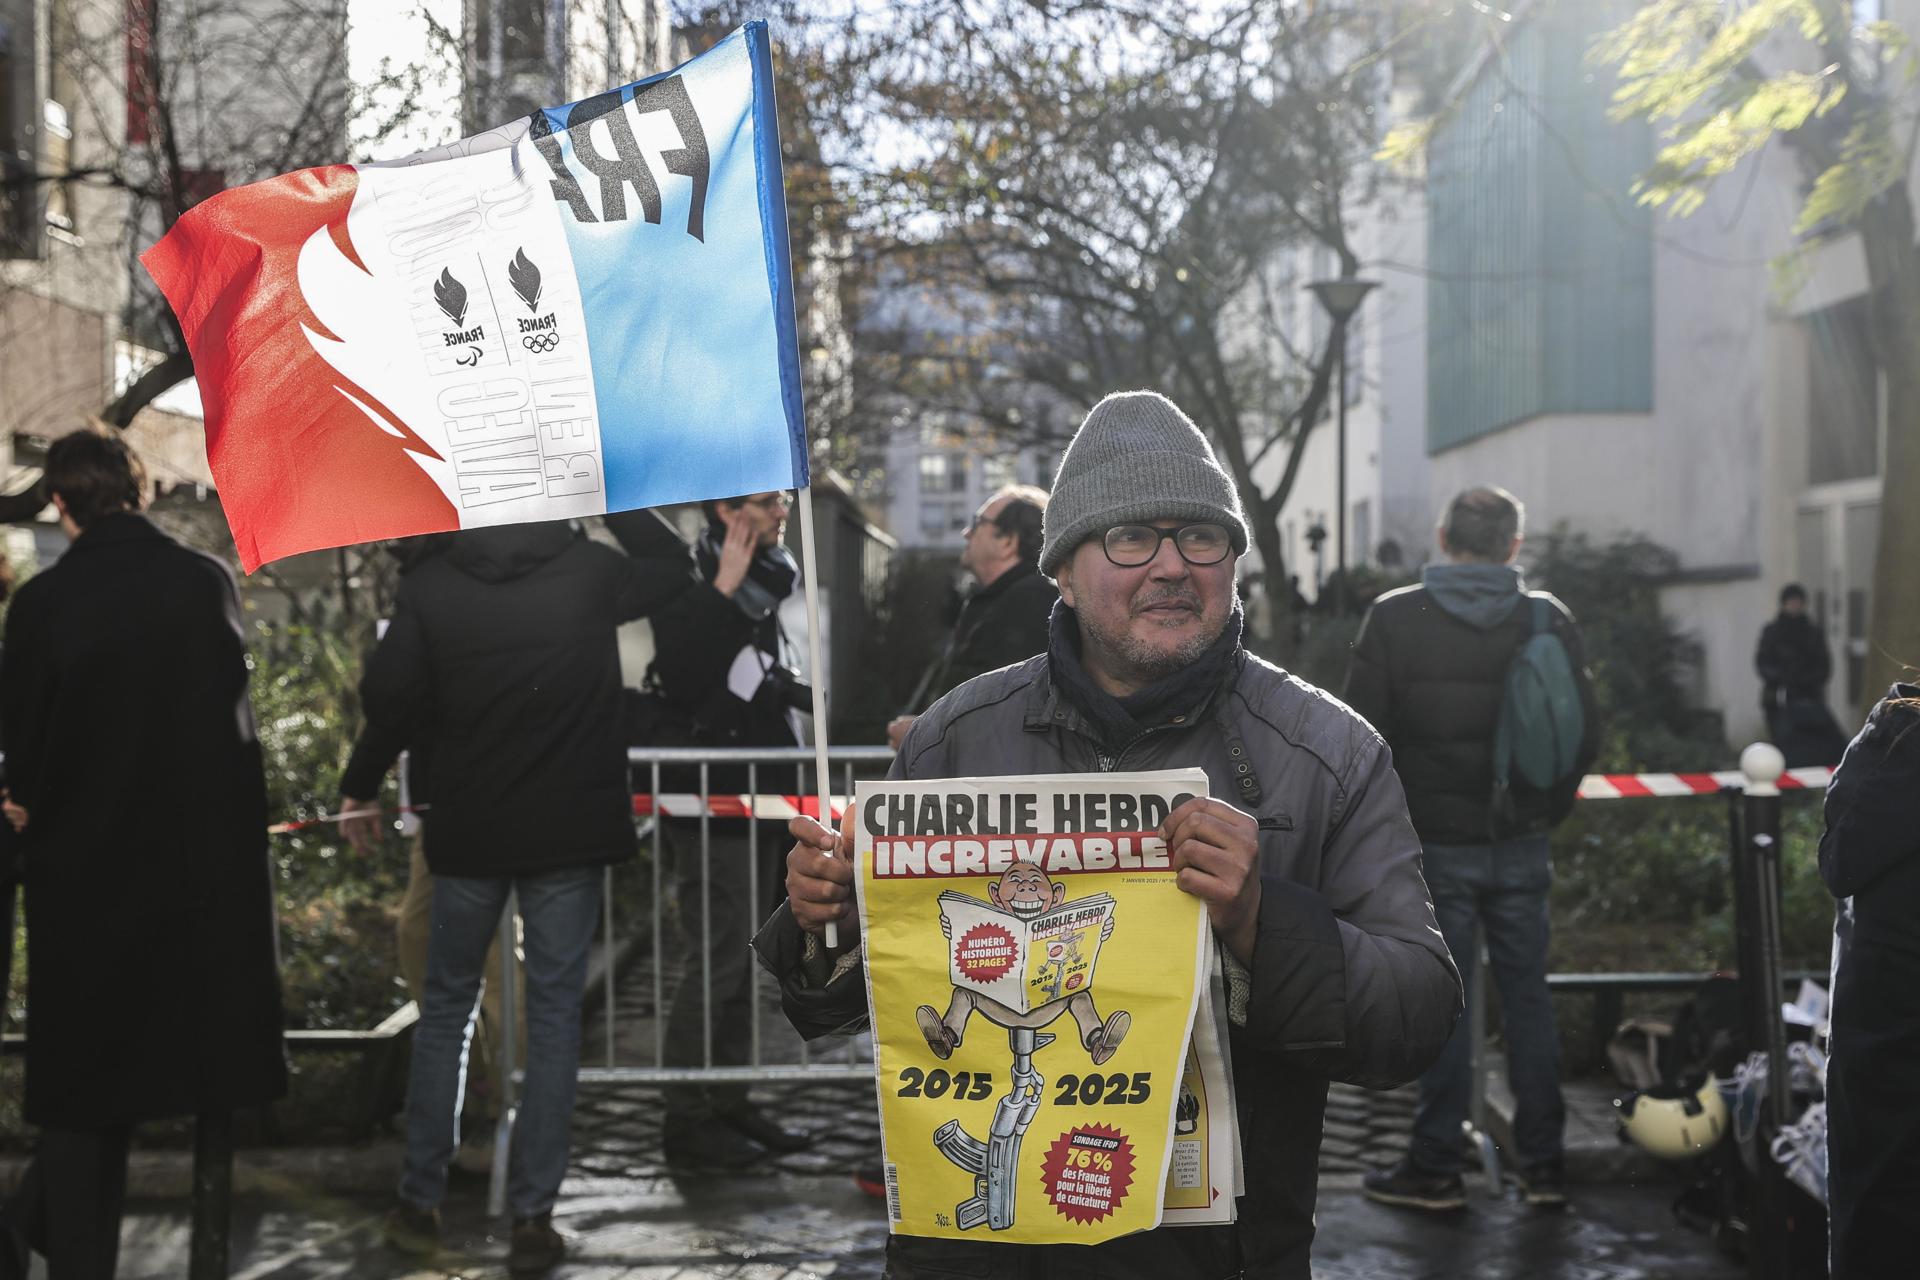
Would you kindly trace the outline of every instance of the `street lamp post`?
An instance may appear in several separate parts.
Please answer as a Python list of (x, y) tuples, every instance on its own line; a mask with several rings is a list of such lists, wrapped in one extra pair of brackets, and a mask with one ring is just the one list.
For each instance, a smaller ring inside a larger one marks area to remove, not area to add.
[(1347, 275), (1338, 279), (1315, 282), (1307, 286), (1330, 315), (1339, 341), (1338, 364), (1336, 563), (1335, 613), (1343, 615), (1346, 610), (1348, 594), (1347, 569), (1347, 532), (1349, 521), (1347, 501), (1347, 325), (1369, 292), (1379, 283)]

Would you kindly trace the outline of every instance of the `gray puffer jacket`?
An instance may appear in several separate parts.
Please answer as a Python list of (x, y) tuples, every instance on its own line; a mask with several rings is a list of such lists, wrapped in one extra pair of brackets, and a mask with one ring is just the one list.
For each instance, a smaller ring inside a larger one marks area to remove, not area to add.
[[(1330, 1079), (1383, 1089), (1412, 1080), (1438, 1056), (1461, 1008), (1460, 983), (1433, 916), (1420, 865), (1420, 850), (1385, 743), (1336, 699), (1258, 659), (1238, 652), (1222, 685), (1125, 743), (1101, 742), (1091, 721), (1055, 687), (1045, 655), (971, 680), (937, 702), (912, 728), (891, 771), (897, 780), (1202, 767), (1214, 795), (1258, 817), (1263, 883), (1257, 942), (1250, 972), (1234, 981), (1231, 1042), (1248, 1183), (1233, 1228), (1165, 1228), (1092, 1246), (1020, 1246), (899, 1236), (889, 1242), (889, 1274), (898, 1277), (1307, 1277), (1326, 1087)], [(831, 981), (783, 904), (754, 942), (763, 964), (780, 983), (788, 1019), (808, 1039), (865, 1025), (866, 990), (857, 964), (837, 970)]]

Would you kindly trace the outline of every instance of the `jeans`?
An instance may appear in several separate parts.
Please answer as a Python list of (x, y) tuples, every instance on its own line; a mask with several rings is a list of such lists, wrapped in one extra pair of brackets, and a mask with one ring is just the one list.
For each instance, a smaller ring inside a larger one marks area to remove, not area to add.
[[(672, 999), (667, 1028), (664, 1061), (669, 1067), (705, 1066), (710, 1022), (713, 1065), (743, 1065), (751, 1058), (753, 1009), (750, 939), (780, 895), (785, 853), (792, 843), (774, 824), (761, 822), (756, 855), (760, 864), (756, 899), (750, 870), (754, 854), (745, 822), (709, 822), (709, 855), (702, 867), (699, 823), (669, 821), (666, 831), (672, 842), (680, 926), (688, 957)], [(746, 1084), (674, 1085), (663, 1091), (669, 1133), (696, 1135), (714, 1115), (739, 1108), (748, 1101)]]
[[(1545, 835), (1510, 839), (1484, 845), (1425, 845), (1423, 867), (1439, 926), (1471, 1001), (1476, 965), (1475, 922), (1482, 923), (1493, 978), (1500, 995), (1508, 1057), (1508, 1078), (1515, 1102), (1513, 1136), (1522, 1168), (1561, 1158), (1565, 1110), (1560, 1087), (1558, 1034), (1546, 978), (1550, 928), (1548, 902), (1552, 865)], [(1410, 1157), (1417, 1169), (1436, 1173), (1458, 1172), (1467, 1166), (1461, 1129), (1468, 1116), (1472, 1090), (1470, 1009), (1457, 1023), (1438, 1061), (1420, 1078)]]
[[(421, 837), (412, 838), (408, 884), (399, 907), (395, 930), (398, 965), (410, 995), (424, 1008), (429, 945), (432, 936), (433, 876), (425, 860)], [(485, 1115), (496, 1120), (506, 1092), (500, 1077), (499, 1030), (502, 1025), (502, 986), (501, 950), (497, 929), (486, 960), (480, 1009), (470, 1053), (470, 1073), (477, 1064), (483, 1074), (478, 1078), (469, 1075), (470, 1086)], [(527, 1013), (523, 999), (516, 1006), (515, 1062), (525, 1064), (527, 1049)], [(524, 977), (515, 961), (516, 977)]]
[(484, 963), (510, 892), (517, 890), (524, 931), (524, 963), (528, 1053), (511, 1151), (508, 1185), (509, 1206), (515, 1217), (533, 1217), (550, 1212), (567, 1168), (581, 1038), (581, 1007), (589, 950), (600, 907), (603, 872), (598, 866), (534, 875), (483, 877), (436, 876), (424, 1002), (414, 1034), (406, 1107), (406, 1154), (399, 1195), (417, 1208), (436, 1208), (445, 1197), (448, 1165), (457, 1146), (468, 1059)]

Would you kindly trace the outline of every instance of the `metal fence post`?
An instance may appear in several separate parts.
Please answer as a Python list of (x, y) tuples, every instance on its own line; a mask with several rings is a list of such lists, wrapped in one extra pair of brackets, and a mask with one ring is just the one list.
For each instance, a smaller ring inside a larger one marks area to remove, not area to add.
[(1733, 850), (1737, 952), (1748, 1045), (1765, 1053), (1768, 1071), (1766, 1099), (1752, 1138), (1754, 1178), (1749, 1218), (1748, 1270), (1754, 1280), (1786, 1280), (1791, 1272), (1784, 1174), (1771, 1157), (1771, 1140), (1789, 1121), (1790, 1083), (1781, 1015), (1779, 842), (1781, 809), (1777, 783), (1786, 762), (1777, 747), (1757, 742), (1743, 752), (1740, 765), (1746, 779)]
[(507, 1187), (513, 1128), (517, 1107), (515, 1076), (517, 1051), (516, 1034), (519, 994), (518, 987), (517, 940), (514, 923), (517, 915), (517, 892), (510, 892), (500, 918), (498, 943), (501, 954), (501, 1026), (498, 1030), (498, 1073), (500, 1081), (499, 1113), (496, 1124), (493, 1161), (490, 1176), (487, 1213), (496, 1219), (506, 1213)]
[(229, 1274), (233, 1156), (232, 1112), (226, 1110), (200, 1112), (196, 1117), (192, 1201), (192, 1222), (189, 1263), (189, 1280), (224, 1280)]

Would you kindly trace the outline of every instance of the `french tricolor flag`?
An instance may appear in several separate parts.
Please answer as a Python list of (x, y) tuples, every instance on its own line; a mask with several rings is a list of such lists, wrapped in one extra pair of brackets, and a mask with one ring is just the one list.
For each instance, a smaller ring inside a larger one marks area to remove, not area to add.
[(765, 23), (754, 21), (676, 70), (394, 163), (313, 168), (225, 192), (192, 209), (142, 260), (181, 320), (205, 405), (209, 461), (245, 570), (300, 551), (446, 530), (560, 518), (803, 486), (808, 470), (770, 50)]

